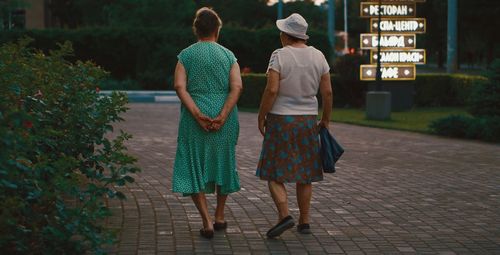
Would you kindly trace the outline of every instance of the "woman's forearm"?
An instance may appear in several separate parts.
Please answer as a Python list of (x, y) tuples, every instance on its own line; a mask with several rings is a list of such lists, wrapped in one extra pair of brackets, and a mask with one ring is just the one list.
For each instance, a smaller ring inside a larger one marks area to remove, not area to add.
[(229, 114), (232, 110), (236, 104), (241, 94), (243, 87), (241, 76), (240, 68), (238, 63), (236, 61), (231, 68), (229, 75), (230, 91), (222, 109), (220, 113), (219, 112), (219, 117), (222, 117), (222, 119), (225, 119)]
[(271, 110), (277, 97), (277, 92), (269, 91), (271, 90), (266, 89), (263, 94), (262, 99), (262, 100), (259, 111), (259, 117), (264, 118)]
[(279, 86), (280, 74), (274, 70), (270, 70), (268, 74), (267, 84), (262, 97), (261, 104), (259, 110), (259, 119), (262, 119), (266, 117), (266, 116), (271, 110), (274, 104), (279, 92)]
[(228, 116), (231, 111), (232, 111), (238, 100), (241, 94), (242, 89), (240, 88), (233, 88), (230, 92), (219, 115), (226, 116)]
[(324, 121), (330, 120), (331, 112), (332, 112), (333, 98), (331, 91), (329, 92), (331, 93), (325, 93), (325, 95), (322, 95), (322, 120), (326, 120)]
[(333, 103), (333, 94), (332, 90), (330, 74), (326, 73), (327, 74), (322, 75), (320, 83), (320, 91), (322, 99), (322, 121), (329, 121), (331, 115)]
[(200, 115), (201, 112), (192, 98), (188, 92), (184, 89), (176, 89), (176, 92), (181, 102), (191, 114), (195, 117), (199, 115)]

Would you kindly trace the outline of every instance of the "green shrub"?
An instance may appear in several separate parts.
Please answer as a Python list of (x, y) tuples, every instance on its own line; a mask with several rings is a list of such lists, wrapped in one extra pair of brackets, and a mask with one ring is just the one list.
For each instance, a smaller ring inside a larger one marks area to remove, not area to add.
[(488, 73), (489, 80), (483, 82), (472, 90), (472, 94), (469, 99), (469, 111), (472, 115), (480, 117), (496, 117), (500, 116), (500, 59), (493, 61), (491, 70)]
[[(493, 64), (491, 69), (488, 74), (489, 80), (481, 79), (474, 80), (475, 86), (469, 85), (464, 86), (472, 88), (462, 89), (471, 93), (467, 99), (469, 111), (473, 116), (473, 118), (461, 116), (450, 116), (431, 123), (430, 128), (434, 133), (442, 135), (466, 138), (479, 139), (491, 142), (500, 142), (500, 60), (496, 60)], [(464, 77), (464, 79), (472, 83), (472, 81)], [(466, 83), (463, 81), (462, 85)]]
[(461, 115), (450, 115), (450, 116), (431, 122), (429, 127), (432, 132), (439, 135), (454, 137), (459, 137), (463, 138), (467, 137), (469, 128), (470, 128), (474, 120), (473, 118), (467, 116)]
[(243, 90), (241, 95), (238, 101), (238, 106), (248, 108), (258, 108), (260, 105), (261, 97), (265, 89), (267, 80), (266, 75), (262, 74), (247, 74), (242, 76), (243, 86)]
[[(106, 70), (110, 71), (112, 78), (116, 80), (137, 80), (143, 89), (154, 90), (172, 89), (172, 78), (177, 60), (177, 54), (183, 49), (196, 41), (191, 29), (182, 27), (150, 28), (85, 28), (74, 30), (55, 29), (4, 31), (0, 34), (0, 43), (11, 42), (26, 35), (35, 39), (33, 46), (47, 52), (61, 42), (71, 41), (75, 50), (73, 56), (67, 60), (91, 60)], [(220, 37), (220, 43), (234, 52), (241, 67), (248, 67), (254, 72), (265, 72), (272, 52), (281, 46), (279, 38), (279, 31), (275, 28), (254, 30), (245, 28), (223, 26)], [(326, 33), (322, 31), (309, 30), (310, 38), (309, 43), (322, 51), (326, 55), (331, 54)]]
[(126, 80), (118, 81), (120, 80), (109, 79), (105, 79), (100, 82), (99, 86), (100, 90), (140, 90), (142, 89), (140, 85), (137, 81), (128, 79)]
[(338, 57), (332, 67), (333, 72), (335, 76), (332, 80), (332, 85), (334, 93), (334, 104), (337, 106), (360, 107), (365, 104), (366, 84), (360, 80), (360, 65), (367, 63), (366, 58), (356, 54), (350, 54)]
[(460, 138), (478, 139), (489, 142), (500, 142), (500, 117), (475, 118), (462, 115), (452, 115), (432, 122), (429, 127), (432, 132), (439, 135)]
[(475, 86), (485, 81), (486, 78), (479, 76), (475, 76), (456, 74), (422, 74), (417, 76), (416, 80), (413, 82), (415, 86), (415, 104), (420, 107), (436, 107), (465, 106), (468, 97)]
[(123, 143), (132, 136), (121, 131), (114, 139), (108, 139), (106, 134), (113, 130), (111, 123), (122, 120), (119, 115), (126, 111), (126, 95), (115, 93), (109, 97), (100, 97), (96, 90), (97, 85), (107, 74), (92, 63), (76, 61), (73, 65), (65, 60), (72, 52), (71, 45), (66, 43), (48, 55), (27, 47), (31, 41), (24, 39), (17, 43), (10, 43), (0, 47), (0, 229), (0, 249), (3, 254), (83, 254), (89, 251), (96, 254), (104, 253), (100, 247), (113, 241), (112, 234), (99, 224), (110, 213), (103, 200), (110, 198), (124, 198), (123, 194), (115, 190), (112, 186), (122, 186), (134, 180), (127, 174), (139, 170), (133, 166), (135, 159), (128, 155)]
[(481, 127), (479, 128), (480, 132), (478, 137), (474, 137), (472, 138), (477, 138), (486, 141), (491, 142), (500, 143), (500, 116), (490, 117), (480, 118), (479, 117), (479, 122), (482, 123)]

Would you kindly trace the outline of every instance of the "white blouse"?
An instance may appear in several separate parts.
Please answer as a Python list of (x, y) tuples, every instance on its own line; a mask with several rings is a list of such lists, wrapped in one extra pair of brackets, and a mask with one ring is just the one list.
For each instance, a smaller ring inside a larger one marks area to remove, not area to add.
[(316, 96), (318, 92), (321, 76), (329, 72), (330, 68), (326, 59), (322, 52), (311, 46), (304, 48), (299, 48), (288, 46), (275, 50), (271, 56), (268, 68), (280, 73), (280, 82), (278, 95), (270, 113), (280, 115), (318, 115), (318, 102)]

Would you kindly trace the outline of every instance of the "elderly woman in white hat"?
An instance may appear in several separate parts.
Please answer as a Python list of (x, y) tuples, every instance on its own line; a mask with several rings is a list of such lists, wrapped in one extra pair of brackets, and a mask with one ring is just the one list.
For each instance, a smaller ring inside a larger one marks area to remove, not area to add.
[[(274, 51), (271, 56), (267, 72), (267, 84), (261, 102), (258, 118), (258, 126), (261, 133), (264, 137), (260, 158), (256, 174), (260, 179), (268, 181), (268, 186), (279, 213), (279, 219), (277, 224), (267, 232), (267, 236), (271, 238), (278, 236), (295, 225), (293, 218), (289, 214), (286, 188), (283, 183), (296, 183), (297, 197), (300, 212), (299, 223), (297, 227), (298, 232), (304, 234), (310, 233), (309, 216), (310, 202), (312, 195), (312, 182), (323, 180), (323, 173), (319, 153), (318, 126), (323, 126), (328, 128), (330, 115), (332, 108), (332, 93), (328, 63), (321, 51), (306, 44), (308, 37), (307, 33), (308, 24), (301, 15), (295, 13), (284, 19), (279, 20), (275, 23), (281, 32), (280, 37), (283, 47)], [(318, 102), (316, 96), (319, 89), (322, 99), (322, 114), (321, 121), (317, 122), (318, 108)]]

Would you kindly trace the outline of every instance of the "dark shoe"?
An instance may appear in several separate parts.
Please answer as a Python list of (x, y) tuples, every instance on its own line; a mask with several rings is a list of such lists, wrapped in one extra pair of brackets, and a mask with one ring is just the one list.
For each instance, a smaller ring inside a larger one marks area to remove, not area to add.
[(203, 228), (201, 229), (200, 230), (200, 235), (205, 238), (210, 239), (212, 239), (214, 235), (214, 231), (212, 230), (208, 230)]
[(227, 222), (225, 221), (222, 223), (215, 222), (213, 225), (214, 230), (218, 231), (221, 230), (225, 230), (227, 227)]
[(283, 219), (276, 225), (268, 231), (266, 235), (267, 235), (268, 238), (272, 238), (276, 237), (280, 235), (285, 231), (293, 227), (294, 226), (294, 222), (292, 217), (290, 216), (288, 216)]
[(302, 224), (297, 225), (297, 231), (302, 234), (311, 234), (310, 225), (306, 223)]

